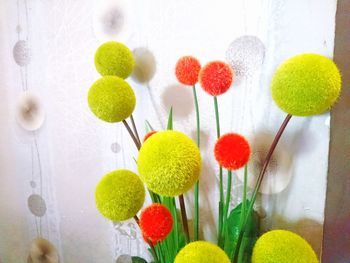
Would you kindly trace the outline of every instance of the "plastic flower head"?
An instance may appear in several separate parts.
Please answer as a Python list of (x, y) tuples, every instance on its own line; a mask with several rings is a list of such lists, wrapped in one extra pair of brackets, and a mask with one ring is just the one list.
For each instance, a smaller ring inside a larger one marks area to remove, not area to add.
[(163, 205), (159, 204), (153, 204), (144, 209), (140, 217), (140, 227), (143, 235), (146, 241), (152, 242), (153, 244), (161, 241), (165, 239), (171, 231), (173, 226), (173, 219), (171, 214), (168, 208)]
[(153, 131), (155, 130), (148, 132), (144, 137), (143, 141), (145, 142), (150, 136), (154, 135), (157, 131)]
[(207, 262), (214, 263), (230, 263), (229, 258), (223, 250), (217, 246), (211, 243), (204, 241), (198, 241), (187, 244), (184, 248), (180, 250), (175, 259), (174, 263), (209, 263)]
[(308, 242), (298, 235), (292, 232), (283, 230), (273, 230), (262, 235), (258, 240), (255, 245), (252, 256), (252, 263), (296, 263), (294, 262), (303, 263), (317, 263), (319, 262), (315, 253), (312, 248), (308, 243)]
[(198, 78), (199, 72), (201, 68), (200, 62), (195, 58), (191, 56), (185, 56), (181, 58), (177, 61), (177, 62), (175, 70), (175, 74), (179, 82), (185, 85), (189, 85), (193, 86), (194, 85), (198, 82)]
[(251, 150), (248, 141), (242, 136), (238, 134), (233, 133), (229, 133), (222, 136), (217, 140), (214, 151), (215, 157), (219, 164), (225, 168), (229, 170), (235, 170), (240, 168), (246, 165), (249, 160), (251, 154)]
[(273, 76), (271, 87), (272, 97), (277, 105), (284, 111), (292, 115), (301, 116), (308, 116), (320, 114), (330, 109), (337, 99), (340, 94), (341, 88), (341, 76), (339, 71), (334, 62), (326, 57), (316, 54), (302, 54), (293, 57), (287, 60), (280, 65)]
[(128, 170), (116, 170), (107, 174), (106, 174), (98, 184), (95, 193), (95, 199), (97, 208), (103, 216), (113, 221), (123, 221), (134, 217), (143, 205), (145, 197), (145, 190), (142, 182), (136, 174)]
[(232, 68), (227, 63), (220, 61), (213, 61), (204, 66), (201, 70), (199, 76), (200, 83), (203, 89), (208, 93), (213, 96), (217, 96), (223, 94), (229, 89), (232, 84), (234, 75)]
[(109, 41), (101, 45), (97, 50), (95, 54), (95, 65), (98, 72), (103, 76), (108, 75), (112, 75), (117, 76), (124, 79), (128, 77), (132, 73), (134, 68), (135, 62), (132, 52), (128, 47), (121, 43), (113, 41)]
[(177, 131), (168, 130), (166, 131), (161, 131), (156, 133), (146, 140), (140, 150), (137, 162), (139, 171), (141, 178), (150, 190), (160, 195), (173, 197), (184, 193), (190, 189), (197, 180), (198, 180), (201, 168), (201, 156), (198, 148), (191, 138), (182, 133)]
[(136, 102), (136, 98), (134, 92), (128, 83), (122, 79), (118, 77), (114, 76), (104, 76), (95, 82), (91, 87), (88, 94), (88, 102), (90, 109), (98, 118), (107, 122), (119, 122), (127, 118), (131, 115), (134, 110)]

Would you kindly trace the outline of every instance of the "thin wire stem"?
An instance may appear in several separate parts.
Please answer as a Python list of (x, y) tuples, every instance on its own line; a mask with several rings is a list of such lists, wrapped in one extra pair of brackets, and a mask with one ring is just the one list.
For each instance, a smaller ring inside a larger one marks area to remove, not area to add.
[(174, 223), (174, 233), (175, 233), (174, 237), (174, 241), (176, 249), (179, 247), (179, 235), (178, 237), (179, 229), (178, 218), (176, 204), (175, 198), (171, 198), (171, 203), (172, 203), (171, 207), (171, 211), (173, 215)]
[(137, 139), (133, 133), (129, 125), (126, 120), (123, 120), (123, 123), (127, 130), (130, 136), (134, 142), (138, 150), (140, 150), (141, 146)]
[(232, 178), (232, 171), (230, 170), (228, 170), (227, 186), (226, 199), (223, 214), (223, 227), (221, 235), (221, 237), (223, 237), (225, 236), (225, 232), (227, 227), (227, 220), (228, 212), (230, 205), (231, 194)]
[(242, 241), (250, 215), (252, 212), (254, 204), (256, 200), (257, 194), (263, 180), (266, 170), (271, 159), (273, 153), (282, 135), (292, 116), (292, 115), (288, 114), (283, 122), (272, 143), (263, 165), (263, 167), (260, 173), (252, 195), (250, 203), (245, 217), (241, 228), (237, 242), (237, 244), (232, 262), (235, 263), (237, 262), (239, 252)]
[(186, 242), (186, 243), (190, 243), (189, 230), (187, 218), (186, 209), (184, 200), (184, 196), (182, 195), (180, 195), (179, 198), (180, 208), (181, 210), (182, 222), (185, 234)]
[[(194, 224), (194, 239), (196, 242), (199, 238), (199, 180), (198, 180), (195, 185), (194, 194), (195, 203)], [(197, 145), (199, 149), (200, 147), (200, 124), (199, 107), (197, 94), (195, 85), (193, 85), (193, 93), (194, 101), (196, 112), (196, 131)]]
[(130, 117), (132, 125), (132, 126), (134, 133), (135, 136), (138, 141), (139, 145), (141, 145), (141, 141), (139, 136), (135, 122), (132, 114), (131, 113)]
[[(219, 224), (218, 235), (218, 244), (220, 245), (222, 241), (222, 236), (221, 236), (223, 224), (223, 212), (224, 200), (223, 181), (223, 170), (221, 166), (219, 168), (219, 189), (220, 193), (219, 202), (219, 212), (218, 216), (219, 216), (218, 220)], [(221, 137), (220, 136), (220, 122), (218, 104), (217, 98), (218, 97), (214, 96), (214, 106), (216, 122), (216, 126), (217, 138)]]
[[(244, 172), (243, 189), (243, 195), (241, 208), (240, 223), (240, 228), (242, 227), (243, 221), (245, 217), (246, 211), (246, 204), (247, 186), (248, 167), (248, 164), (246, 164), (244, 168)], [(238, 257), (238, 263), (242, 263), (245, 247), (243, 242), (243, 244), (240, 248), (239, 254)]]
[(241, 225), (242, 227), (244, 217), (246, 212), (246, 203), (247, 187), (247, 181), (248, 169), (248, 165), (246, 164), (244, 168), (244, 172), (243, 189), (243, 196), (242, 201), (241, 218)]

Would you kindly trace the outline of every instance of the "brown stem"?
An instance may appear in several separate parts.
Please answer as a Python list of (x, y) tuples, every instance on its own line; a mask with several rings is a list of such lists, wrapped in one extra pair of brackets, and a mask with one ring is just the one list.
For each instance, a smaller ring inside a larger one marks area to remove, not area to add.
[(179, 197), (180, 208), (181, 210), (182, 222), (185, 233), (186, 241), (186, 243), (189, 243), (190, 240), (189, 235), (189, 230), (187, 218), (186, 210), (185, 206), (184, 197), (185, 196), (181, 195)]
[(252, 213), (254, 204), (255, 203), (258, 191), (261, 185), (267, 168), (271, 159), (273, 153), (284, 131), (292, 116), (292, 115), (288, 114), (285, 119), (275, 137), (272, 143), (263, 165), (263, 167), (260, 173), (251, 198), (250, 204), (248, 208), (247, 213), (244, 219), (239, 235), (237, 242), (237, 244), (232, 262), (235, 263), (237, 262), (238, 257), (242, 240), (243, 238), (250, 215)]
[(137, 135), (134, 137), (136, 137), (139, 143), (139, 145), (141, 145), (141, 141), (139, 136), (135, 122), (132, 114), (131, 113), (130, 117), (132, 125), (133, 130), (135, 135)]
[(140, 225), (140, 221), (137, 215), (136, 216), (135, 214), (134, 219), (138, 225)]
[(129, 125), (126, 121), (127, 120), (123, 120), (123, 123), (132, 139), (134, 142), (138, 150), (140, 150), (141, 146), (139, 142), (133, 133)]

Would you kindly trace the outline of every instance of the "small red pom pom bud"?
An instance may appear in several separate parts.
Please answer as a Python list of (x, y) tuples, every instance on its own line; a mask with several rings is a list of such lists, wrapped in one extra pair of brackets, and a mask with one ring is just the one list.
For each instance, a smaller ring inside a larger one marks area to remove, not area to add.
[(140, 217), (140, 226), (144, 239), (148, 242), (155, 244), (160, 241), (164, 240), (171, 231), (173, 226), (173, 219), (171, 214), (168, 208), (163, 205), (155, 203), (149, 206), (143, 211)]
[(214, 151), (216, 159), (221, 166), (229, 170), (236, 170), (246, 165), (249, 160), (251, 152), (250, 146), (246, 139), (242, 136), (238, 134), (233, 133), (229, 133), (222, 136), (217, 140)]
[(150, 137), (158, 131), (151, 131), (147, 133), (144, 137), (143, 142), (144, 142)]
[(234, 75), (232, 68), (226, 63), (219, 61), (213, 61), (204, 66), (201, 70), (199, 74), (200, 83), (203, 89), (208, 93), (213, 96), (217, 96), (223, 94), (229, 89), (232, 84)]
[(179, 82), (185, 85), (191, 85), (191, 86), (195, 85), (198, 81), (198, 77), (201, 66), (198, 60), (195, 58), (191, 56), (185, 56), (181, 58), (180, 58), (177, 62), (175, 70), (175, 74)]

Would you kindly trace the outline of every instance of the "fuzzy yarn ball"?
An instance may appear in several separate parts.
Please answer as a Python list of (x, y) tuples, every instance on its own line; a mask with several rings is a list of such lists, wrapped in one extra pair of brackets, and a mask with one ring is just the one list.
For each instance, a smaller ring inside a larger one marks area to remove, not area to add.
[(308, 242), (298, 235), (292, 232), (283, 230), (275, 230), (268, 232), (261, 236), (256, 243), (253, 252), (252, 259), (252, 263), (317, 263), (319, 262), (315, 253), (312, 248), (308, 243)]
[(179, 82), (185, 85), (191, 85), (191, 86), (195, 85), (198, 81), (198, 77), (201, 67), (200, 62), (195, 57), (189, 56), (185, 56), (181, 58), (177, 61), (177, 62), (175, 70), (175, 74)]
[(324, 56), (316, 54), (302, 54), (293, 57), (287, 60), (280, 65), (273, 76), (271, 87), (272, 97), (277, 105), (284, 111), (292, 115), (301, 116), (308, 116), (320, 114), (330, 109), (340, 95), (341, 87), (341, 76), (337, 67), (333, 61)]
[(151, 131), (149, 132), (145, 135), (143, 140), (144, 142), (150, 137), (156, 133), (158, 131)]
[(184, 248), (180, 250), (175, 259), (174, 263), (209, 263), (207, 262), (214, 263), (230, 263), (229, 258), (223, 250), (217, 246), (211, 243), (204, 241), (198, 241), (187, 244)]
[(198, 179), (200, 174), (201, 166), (201, 156), (198, 148), (191, 138), (182, 133), (177, 131), (168, 130), (166, 131), (161, 131), (156, 133), (146, 140), (140, 150), (137, 163), (141, 178), (150, 190), (160, 195), (173, 197), (184, 193), (189, 190)]
[(107, 75), (112, 75), (117, 76), (124, 79), (128, 77), (133, 71), (135, 65), (135, 61), (132, 52), (128, 47), (121, 43), (113, 41), (109, 41), (101, 45), (97, 50), (95, 54), (95, 60), (94, 58), (96, 68), (99, 73), (104, 76)]
[(143, 205), (145, 197), (145, 189), (143, 184), (139, 177), (134, 173), (128, 170), (115, 170), (105, 175), (97, 185), (95, 193), (95, 199), (97, 208), (103, 216), (113, 221), (123, 221), (134, 217)]
[(233, 82), (234, 73), (231, 67), (227, 63), (220, 61), (214, 61), (205, 65), (201, 70), (199, 74), (200, 83), (203, 89), (208, 93), (213, 96), (217, 96), (223, 94), (229, 89)]
[(173, 226), (173, 219), (171, 214), (168, 208), (161, 204), (157, 204), (155, 203), (145, 208), (141, 214), (140, 219), (140, 227), (145, 240), (150, 241), (154, 244), (161, 241), (165, 239), (171, 231)]
[(136, 98), (133, 90), (128, 83), (124, 80), (118, 77), (114, 76), (104, 76), (95, 82), (91, 87), (88, 94), (88, 103), (91, 110), (99, 119), (112, 123), (121, 121), (127, 118), (131, 115), (134, 110), (136, 103)]
[(242, 136), (238, 134), (233, 133), (229, 133), (220, 137), (217, 141), (215, 145), (214, 151), (215, 157), (219, 164), (223, 167), (230, 170), (236, 170), (246, 165), (249, 160), (251, 154), (251, 150), (248, 141)]

